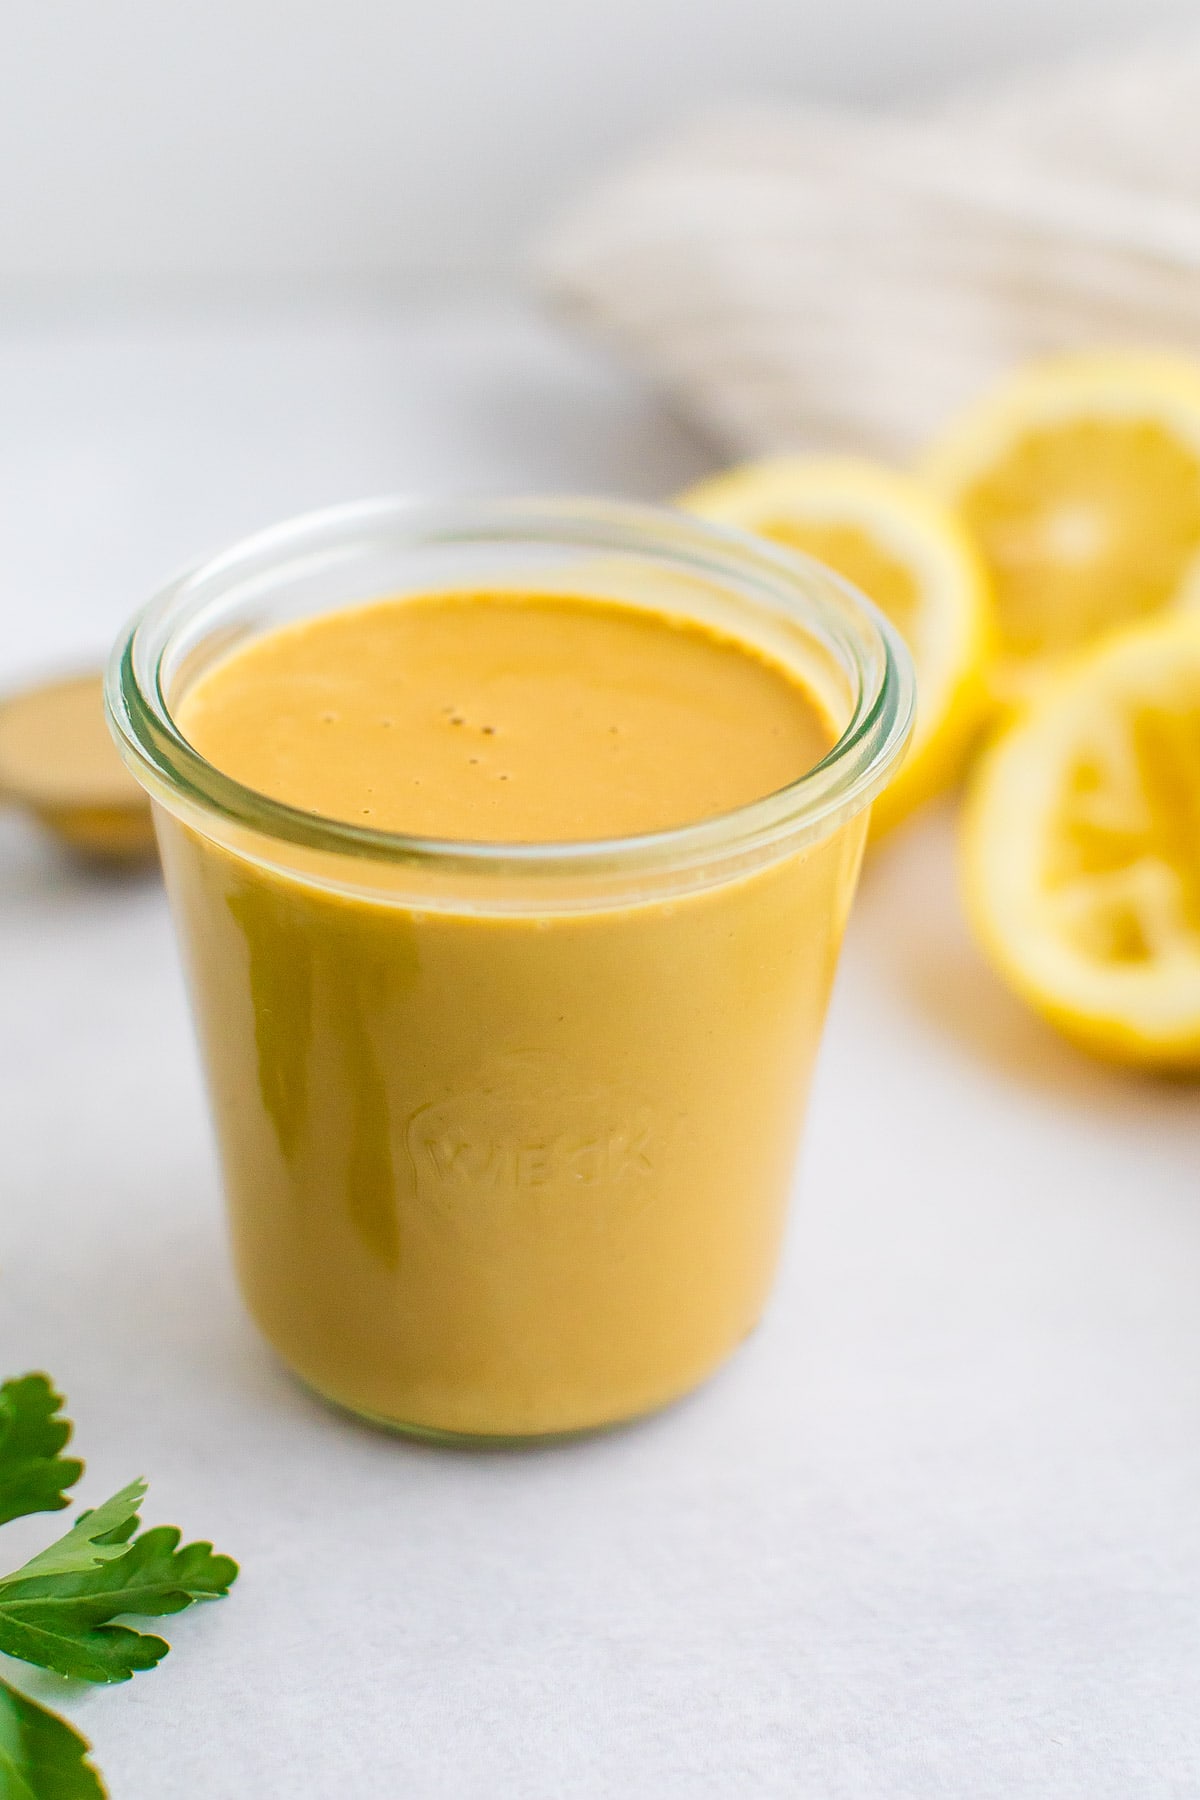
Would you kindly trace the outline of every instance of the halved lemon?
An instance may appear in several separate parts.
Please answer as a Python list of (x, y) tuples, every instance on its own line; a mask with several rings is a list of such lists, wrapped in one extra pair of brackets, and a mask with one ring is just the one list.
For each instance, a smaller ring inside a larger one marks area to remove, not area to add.
[(993, 680), (998, 700), (1027, 698), (1047, 671), (1098, 635), (1185, 602), (1200, 589), (1200, 366), (1180, 358), (1115, 353), (1069, 357), (1030, 366), (994, 390), (952, 424), (922, 460), (919, 473), (955, 510), (982, 550), (991, 578), (1000, 642)]
[(905, 474), (859, 459), (784, 457), (743, 465), (690, 489), (677, 504), (717, 522), (732, 524), (811, 555), (849, 580), (878, 605), (902, 633), (912, 652), (917, 673), (917, 718), (910, 753), (891, 784), (874, 803), (872, 830), (887, 829), (957, 777), (988, 702), (986, 671), (992, 645), (986, 574), (976, 549), (949, 509)]
[(964, 838), (964, 882), (968, 911), (983, 947), (1001, 974), (1037, 1009), (1088, 1050), (1114, 1059), (1159, 1067), (1200, 1068), (1200, 618), (1175, 614), (1109, 637), (1047, 683), (1039, 697), (1001, 734), (980, 765), (967, 805)]

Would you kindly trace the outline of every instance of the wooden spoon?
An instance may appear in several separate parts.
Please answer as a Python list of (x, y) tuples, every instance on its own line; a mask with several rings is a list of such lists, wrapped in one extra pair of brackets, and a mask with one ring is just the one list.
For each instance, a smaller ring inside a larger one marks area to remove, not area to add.
[(103, 677), (97, 673), (87, 673), (22, 690), (0, 700), (0, 798), (21, 807), (77, 854), (94, 861), (125, 863), (146, 860), (154, 853), (154, 839), (148, 798), (124, 766), (109, 735), (103, 712)]

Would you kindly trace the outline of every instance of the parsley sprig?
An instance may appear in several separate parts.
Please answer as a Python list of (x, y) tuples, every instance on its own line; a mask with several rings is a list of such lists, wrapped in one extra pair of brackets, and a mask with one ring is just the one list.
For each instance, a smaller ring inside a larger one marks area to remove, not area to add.
[(63, 1402), (44, 1375), (32, 1374), (5, 1382), (0, 1389), (0, 1524), (37, 1512), (62, 1510), (69, 1505), (65, 1490), (77, 1482), (83, 1471), (83, 1462), (60, 1454), (73, 1433), (71, 1423), (59, 1415)]
[[(59, 1674), (93, 1683), (117, 1683), (154, 1666), (170, 1649), (165, 1639), (116, 1621), (133, 1617), (159, 1617), (180, 1612), (199, 1600), (225, 1596), (238, 1573), (237, 1564), (205, 1542), (182, 1545), (177, 1527), (141, 1528), (140, 1511), (147, 1485), (138, 1479), (94, 1509), (82, 1512), (67, 1532), (11, 1574), (0, 1577), (0, 1652)], [(64, 1403), (44, 1374), (31, 1374), (0, 1384), (0, 1524), (31, 1514), (61, 1510), (70, 1504), (67, 1493), (84, 1471), (81, 1461), (62, 1455), (73, 1428), (60, 1412)], [(107, 1790), (88, 1757), (89, 1745), (67, 1722), (6, 1681), (0, 1680), (0, 1800), (102, 1800)]]

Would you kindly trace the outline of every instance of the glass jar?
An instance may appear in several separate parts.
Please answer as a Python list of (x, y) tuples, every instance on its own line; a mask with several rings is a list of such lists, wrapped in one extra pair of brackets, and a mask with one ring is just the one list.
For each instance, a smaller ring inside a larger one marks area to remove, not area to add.
[[(907, 740), (914, 696), (909, 658), (891, 627), (861, 596), (825, 569), (766, 543), (662, 510), (595, 501), (416, 503), (385, 499), (310, 515), (245, 541), (178, 580), (134, 622), (115, 651), (107, 684), (111, 724), (128, 765), (150, 794), (208, 1080), (240, 1282), (251, 1312), (280, 1355), (316, 1391), (366, 1417), (421, 1435), (516, 1439), (600, 1427), (659, 1407), (701, 1382), (759, 1320), (775, 1268), (810, 1076), (873, 798), (893, 772)], [(703, 623), (785, 664), (819, 701), (840, 734), (824, 760), (783, 790), (705, 822), (619, 841), (505, 845), (409, 838), (296, 810), (244, 787), (202, 759), (175, 722), (181, 696), (217, 658), (280, 623), (383, 597), (475, 588), (627, 602)]]

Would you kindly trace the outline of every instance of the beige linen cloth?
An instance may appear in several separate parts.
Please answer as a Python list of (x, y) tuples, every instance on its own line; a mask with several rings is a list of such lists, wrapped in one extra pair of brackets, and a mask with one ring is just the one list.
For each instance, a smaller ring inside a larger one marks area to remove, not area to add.
[(609, 179), (551, 233), (535, 254), (537, 278), (553, 306), (608, 340), (734, 453), (833, 446), (902, 457), (995, 374), (1020, 359), (1067, 349), (1132, 345), (1200, 351), (1200, 35), (1062, 69), (903, 115), (809, 107), (739, 108), (708, 119)]

